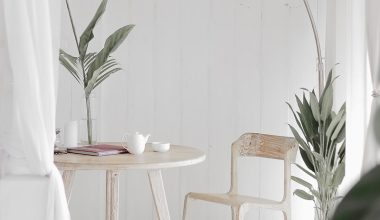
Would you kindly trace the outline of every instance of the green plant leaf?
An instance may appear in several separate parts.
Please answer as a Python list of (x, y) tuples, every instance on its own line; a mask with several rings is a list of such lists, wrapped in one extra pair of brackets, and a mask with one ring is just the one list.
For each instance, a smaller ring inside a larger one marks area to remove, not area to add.
[(318, 152), (319, 150), (317, 145), (316, 147), (315, 140), (317, 136), (318, 138), (318, 122), (316, 121), (315, 120), (310, 106), (306, 99), (304, 93), (303, 96), (303, 102), (297, 97), (299, 96), (295, 96), (300, 112), (298, 115), (300, 119), (302, 125), (304, 129), (304, 135), (307, 141), (311, 143), (316, 149)]
[(103, 64), (101, 68), (102, 69), (99, 76), (99, 78), (102, 74), (104, 72), (111, 68), (112, 68), (118, 65), (118, 64), (115, 59), (114, 59), (110, 58), (112, 59), (107, 60), (105, 64), (104, 62), (104, 66)]
[[(311, 106), (307, 100), (304, 92), (303, 97), (303, 104), (305, 112), (306, 117), (309, 122), (310, 122), (312, 126), (311, 126), (313, 134), (319, 133), (318, 132), (318, 124), (319, 124), (317, 120), (315, 119), (313, 115)], [(315, 137), (314, 135), (313, 137)]]
[(300, 136), (297, 131), (293, 126), (289, 125), (290, 128), (295, 138), (300, 146), (300, 148), (299, 148), (301, 156), (305, 164), (310, 170), (314, 172), (314, 166), (312, 160), (312, 155), (310, 149), (310, 148), (306, 143)]
[(339, 159), (339, 163), (343, 162), (344, 161), (345, 153), (346, 142), (344, 141), (340, 147), (339, 151), (338, 152), (338, 156), (340, 160)]
[(310, 92), (310, 104), (313, 115), (315, 120), (319, 122), (320, 120), (320, 112), (319, 105), (316, 95), (314, 93)]
[(307, 116), (301, 113), (298, 113), (302, 126), (306, 127), (305, 128), (304, 136), (308, 143), (312, 143), (311, 144), (318, 153), (319, 151), (319, 146), (316, 141), (320, 140), (319, 139), (318, 132), (317, 133), (318, 127), (316, 126), (315, 128), (312, 122), (310, 122), (310, 118), (312, 118), (312, 120), (314, 120), (312, 115)]
[(305, 132), (298, 117), (296, 116), (295, 112), (290, 104), (291, 103), (286, 102), (286, 103), (289, 107), (291, 111), (298, 126), (305, 135)]
[(307, 149), (305, 148), (310, 149), (308, 145), (306, 143), (301, 137), (295, 128), (289, 124), (289, 126), (293, 135), (297, 141), (299, 145), (300, 143), (301, 147)]
[(334, 142), (336, 143), (340, 143), (345, 140), (346, 136), (345, 138), (346, 134), (345, 133), (346, 123), (342, 128), (340, 132)]
[(117, 30), (112, 34), (108, 37), (105, 43), (104, 50), (105, 50), (105, 54), (109, 54), (115, 51), (126, 38), (129, 34), (132, 29), (133, 29), (135, 25), (129, 25), (122, 27)]
[(88, 85), (89, 87), (87, 88), (89, 88), (87, 92), (90, 92), (98, 86), (106, 79), (111, 75), (121, 70), (120, 66), (119, 68), (118, 65), (118, 64), (115, 59), (111, 58), (105, 62), (97, 71), (99, 71), (100, 72), (95, 75), (99, 76), (94, 81), (90, 81)]
[(311, 184), (304, 180), (300, 178), (295, 176), (291, 176), (291, 179), (296, 182), (302, 185), (303, 186), (304, 186), (309, 189), (312, 189), (313, 188), (312, 184)]
[(322, 108), (322, 106), (323, 98), (326, 92), (327, 88), (331, 85), (332, 81), (332, 77), (333, 69), (330, 69), (326, 82), (325, 86), (324, 87), (323, 91), (320, 97), (320, 108)]
[(329, 86), (328, 86), (325, 93), (323, 97), (322, 103), (321, 114), (321, 119), (322, 121), (326, 121), (326, 119), (330, 116), (333, 104), (333, 90), (331, 85)]
[(107, 60), (111, 53), (114, 52), (125, 39), (133, 28), (135, 26), (133, 25), (127, 25), (117, 30), (112, 34), (108, 37), (104, 45), (104, 48), (96, 55), (96, 59), (92, 62), (88, 69), (87, 74), (88, 81), (90, 81), (94, 82), (94, 83), (89, 86), (94, 86), (96, 79), (98, 78), (98, 74), (100, 74), (100, 71), (95, 71), (102, 67)]
[(322, 201), (321, 200), (320, 192), (314, 189), (311, 189), (310, 191), (314, 197), (315, 199), (316, 197), (318, 201)]
[(77, 61), (78, 58), (69, 54), (62, 49), (59, 50), (59, 55), (62, 55), (63, 56), (67, 59), (72, 63), (75, 63), (76, 65)]
[(296, 163), (295, 164), (296, 166), (304, 172), (313, 178), (316, 179), (316, 176), (312, 173), (304, 168), (300, 165)]
[(93, 31), (94, 28), (101, 17), (105, 11), (107, 3), (108, 0), (102, 0), (102, 1), (97, 10), (94, 16), (90, 22), (87, 27), (82, 34), (80, 38), (79, 46), (79, 50), (80, 56), (82, 59), (85, 57), (89, 42), (92, 40), (94, 36)]
[(85, 72), (86, 71), (87, 71), (91, 63), (95, 60), (97, 53), (88, 53), (90, 54), (86, 54), (84, 61)]
[(75, 79), (80, 85), (81, 83), (81, 79), (79, 76), (79, 70), (77, 66), (77, 58), (70, 55), (61, 49), (60, 51), (59, 58), (60, 63), (64, 66)]
[(97, 77), (99, 74), (101, 70), (100, 68), (96, 70), (95, 69), (94, 75), (95, 76), (90, 79), (89, 80), (86, 87), (85, 88), (85, 93), (86, 97), (89, 97), (94, 88), (95, 82), (96, 84)]
[(332, 182), (332, 185), (337, 188), (342, 182), (345, 175), (345, 162), (343, 162), (339, 164), (335, 171)]
[(120, 68), (116, 68), (112, 69), (108, 71), (100, 77), (99, 77), (94, 86), (95, 89), (98, 85), (99, 85), (106, 79), (111, 75), (114, 73), (118, 72), (119, 71), (123, 69)]
[(314, 197), (310, 194), (304, 191), (305, 190), (296, 189), (293, 194), (296, 195), (301, 198), (307, 200), (314, 200)]
[(322, 162), (324, 159), (324, 158), (320, 153), (316, 152), (312, 152), (312, 153), (314, 157), (318, 162)]
[(313, 172), (315, 172), (314, 166), (311, 158), (310, 154), (309, 154), (304, 150), (301, 148), (299, 148), (301, 157), (302, 158), (304, 162), (307, 167), (308, 168)]
[(344, 116), (344, 111), (340, 111), (334, 118), (332, 115), (332, 120), (328, 127), (327, 131), (326, 132), (326, 136), (330, 139), (333, 132), (335, 133), (334, 130), (339, 129), (337, 128), (338, 124), (344, 120), (345, 120), (344, 117), (342, 121), (342, 116), (343, 118)]
[(334, 131), (334, 132), (331, 137), (331, 140), (335, 141), (333, 140), (337, 139), (338, 135), (342, 132), (345, 132), (345, 129), (343, 129), (345, 125), (345, 121), (346, 115), (344, 114), (341, 119), (339, 123)]

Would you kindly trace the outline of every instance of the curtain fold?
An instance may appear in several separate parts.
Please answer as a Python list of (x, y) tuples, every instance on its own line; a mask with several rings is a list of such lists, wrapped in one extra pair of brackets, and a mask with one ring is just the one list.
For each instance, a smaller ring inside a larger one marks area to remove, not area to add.
[(369, 60), (371, 75), (373, 90), (373, 98), (371, 106), (370, 122), (367, 131), (366, 143), (365, 147), (363, 165), (363, 173), (367, 172), (377, 164), (378, 160), (378, 154), (380, 146), (380, 78), (380, 16), (379, 12), (380, 8), (380, 0), (366, 0), (366, 13), (367, 35), (368, 56)]
[(45, 176), (49, 177), (49, 185), (47, 189), (48, 197), (48, 207), (46, 207), (46, 220), (65, 220), (70, 219), (61, 176), (54, 164), (53, 152), (55, 137), (55, 123), (58, 59), (59, 35), (58, 31), (60, 26), (59, 19), (59, 12), (60, 0), (0, 0), (0, 15), (4, 24), (1, 35), (5, 38), (6, 45), (3, 44), (2, 58), (6, 67), (0, 71), (2, 80), (4, 80), (4, 93), (0, 93), (1, 104), (5, 105), (1, 111), (0, 120), (6, 120), (5, 124), (0, 125), (0, 148), (3, 162), (0, 170), (4, 175), (25, 174)]

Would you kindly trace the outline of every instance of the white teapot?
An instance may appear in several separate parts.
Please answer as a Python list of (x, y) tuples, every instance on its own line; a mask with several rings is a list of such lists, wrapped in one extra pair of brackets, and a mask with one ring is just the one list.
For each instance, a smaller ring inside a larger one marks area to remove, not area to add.
[[(123, 147), (128, 150), (129, 153), (137, 155), (141, 154), (144, 152), (146, 143), (147, 143), (148, 139), (150, 136), (150, 134), (145, 135), (138, 133), (140, 132), (136, 132), (132, 134), (128, 134), (128, 133), (123, 136)], [(126, 141), (126, 147), (124, 144)]]

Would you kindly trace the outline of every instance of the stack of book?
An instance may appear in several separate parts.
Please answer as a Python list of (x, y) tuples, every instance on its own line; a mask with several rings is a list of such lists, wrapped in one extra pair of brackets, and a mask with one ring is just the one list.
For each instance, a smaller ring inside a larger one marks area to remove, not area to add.
[(72, 153), (88, 155), (97, 156), (103, 156), (119, 154), (128, 153), (128, 151), (124, 148), (121, 146), (113, 145), (101, 144), (99, 145), (94, 145), (84, 146), (72, 148), (68, 148), (67, 151), (68, 153)]

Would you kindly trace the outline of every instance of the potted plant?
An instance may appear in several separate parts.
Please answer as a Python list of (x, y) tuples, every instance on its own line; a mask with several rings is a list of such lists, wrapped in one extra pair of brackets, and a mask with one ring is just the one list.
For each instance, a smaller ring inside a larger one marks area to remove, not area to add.
[(66, 0), (66, 4), (68, 11), (78, 53), (77, 56), (70, 55), (61, 49), (60, 51), (59, 58), (60, 62), (83, 88), (86, 106), (87, 138), (88, 144), (93, 144), (93, 121), (91, 109), (91, 95), (94, 89), (98, 86), (112, 74), (117, 72), (121, 69), (119, 65), (111, 55), (122, 43), (126, 38), (135, 25), (127, 25), (120, 28), (110, 35), (106, 40), (102, 49), (98, 52), (88, 53), (87, 49), (90, 42), (94, 37), (93, 31), (97, 23), (105, 11), (107, 3), (107, 0), (102, 0), (94, 16), (78, 40), (78, 39), (70, 8), (68, 1)]
[[(344, 103), (337, 113), (333, 111), (333, 86), (332, 71), (330, 71), (323, 91), (319, 99), (319, 101), (314, 91), (304, 91), (302, 100), (296, 95), (296, 99), (298, 107), (298, 112), (294, 111), (291, 105), (287, 103), (292, 112), (299, 131), (291, 125), (289, 126), (300, 147), (300, 153), (306, 167), (296, 164), (301, 170), (311, 177), (316, 183), (317, 187), (299, 177), (291, 176), (292, 180), (304, 186), (307, 190), (297, 189), (294, 194), (303, 199), (313, 201), (315, 205), (316, 220), (326, 220), (330, 217), (335, 205), (337, 198), (337, 190), (343, 179), (345, 174), (345, 124), (346, 112)], [(309, 99), (306, 98), (305, 92), (309, 94)]]

